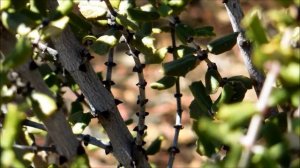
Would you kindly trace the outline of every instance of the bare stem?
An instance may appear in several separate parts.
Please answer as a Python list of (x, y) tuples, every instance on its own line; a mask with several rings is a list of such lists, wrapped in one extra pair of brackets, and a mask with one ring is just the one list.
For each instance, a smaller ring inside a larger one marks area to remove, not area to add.
[[(182, 95), (180, 92), (180, 79), (179, 76), (176, 80), (175, 87), (176, 87), (176, 91), (175, 95), (177, 107), (175, 126), (174, 124), (175, 131), (172, 147), (169, 148), (169, 155), (168, 168), (172, 168), (175, 159), (175, 155), (180, 152), (178, 148), (178, 143), (179, 133), (182, 128), (182, 122), (181, 124), (182, 116), (182, 111), (181, 99)], [(170, 22), (171, 28), (171, 36), (173, 52), (173, 59), (175, 60), (178, 58), (176, 48), (176, 43), (175, 28), (176, 20), (177, 20), (174, 16), (174, 23)]]
[[(88, 135), (82, 134), (77, 134), (77, 136), (76, 134), (77, 140), (82, 141), (87, 144), (91, 144), (101, 148), (106, 149), (106, 148), (111, 145), (107, 145), (103, 143), (103, 142), (94, 137)], [(44, 125), (27, 119), (25, 119), (22, 123), (22, 125), (26, 126), (31, 127), (45, 131), (47, 131), (47, 130)]]
[(246, 136), (242, 138), (242, 144), (244, 147), (244, 149), (241, 156), (238, 167), (246, 167), (248, 164), (251, 154), (251, 150), (254, 144), (262, 124), (264, 117), (265, 114), (268, 107), (267, 104), (268, 99), (272, 90), (273, 85), (275, 82), (278, 74), (280, 70), (280, 66), (278, 62), (272, 62), (270, 70), (265, 81), (259, 98), (256, 104), (256, 108), (260, 113), (257, 114), (252, 117), (248, 130), (247, 134)]

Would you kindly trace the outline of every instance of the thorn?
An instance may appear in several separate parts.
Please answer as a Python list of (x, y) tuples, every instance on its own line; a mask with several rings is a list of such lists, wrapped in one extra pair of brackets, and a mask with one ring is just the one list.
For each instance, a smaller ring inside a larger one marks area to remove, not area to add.
[(113, 67), (116, 66), (116, 63), (112, 62), (105, 62), (104, 64), (109, 67)]
[(181, 152), (180, 151), (177, 147), (173, 146), (169, 148), (168, 151), (168, 152), (176, 154)]
[(90, 135), (84, 135), (82, 140), (85, 146), (89, 146), (88, 145), (90, 141)]
[(204, 50), (200, 51), (202, 52), (197, 53), (197, 58), (201, 61), (202, 61), (208, 58), (208, 55), (206, 51)]
[(178, 98), (182, 97), (182, 94), (181, 93), (177, 93), (173, 95), (175, 96), (174, 97)]
[(77, 155), (84, 155), (85, 153), (85, 151), (82, 145), (80, 143), (77, 148), (77, 152), (76, 150)]
[(29, 71), (30, 69), (31, 71), (37, 69), (38, 67), (38, 65), (34, 62), (36, 61), (31, 60), (33, 61), (30, 61), (29, 67)]
[(181, 125), (174, 125), (173, 127), (176, 129), (183, 129), (183, 126)]
[(113, 146), (112, 148), (111, 142), (109, 142), (109, 146), (108, 144), (105, 148), (105, 154), (107, 155), (113, 151)]
[(144, 79), (143, 81), (136, 84), (136, 86), (140, 87), (141, 89), (145, 89), (145, 88), (147, 84), (147, 83)]
[(61, 155), (60, 157), (59, 155), (59, 164), (61, 165), (67, 162), (68, 160), (66, 157)]
[(118, 105), (124, 102), (122, 102), (122, 101), (118, 99), (114, 99), (115, 104)]
[(174, 48), (170, 46), (167, 48), (167, 52), (172, 54), (174, 50)]
[(83, 94), (81, 94), (77, 97), (76, 101), (81, 102), (83, 102), (85, 97)]
[(81, 64), (79, 67), (79, 70), (83, 72), (87, 72), (87, 68), (86, 68), (85, 64)]
[(141, 73), (144, 68), (145, 68), (145, 64), (141, 64), (140, 66), (136, 66), (138, 65), (134, 66), (133, 71), (134, 72)]

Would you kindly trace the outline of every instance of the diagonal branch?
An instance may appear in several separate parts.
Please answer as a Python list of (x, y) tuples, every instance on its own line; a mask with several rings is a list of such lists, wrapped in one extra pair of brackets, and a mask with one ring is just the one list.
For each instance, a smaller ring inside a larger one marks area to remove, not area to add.
[(254, 88), (257, 95), (258, 96), (260, 94), (265, 77), (263, 73), (258, 70), (254, 65), (251, 59), (251, 49), (252, 47), (250, 41), (246, 38), (245, 33), (241, 26), (241, 21), (244, 15), (241, 7), (240, 4), (239, 0), (223, 0), (224, 4), (228, 14), (234, 32), (241, 32), (238, 37), (237, 39), (237, 43), (244, 61), (244, 63), (247, 69), (251, 79), (254, 81)]
[[(67, 158), (68, 160), (72, 160), (76, 155), (76, 151), (78, 147), (79, 143), (76, 138), (72, 132), (71, 128), (67, 122), (64, 115), (62, 110), (58, 110), (52, 117), (47, 118), (42, 121), (45, 125), (49, 135), (57, 148), (58, 153), (63, 156)], [(47, 95), (54, 98), (51, 92), (43, 80), (41, 74), (36, 70), (30, 70), (30, 65), (29, 61), (24, 64), (16, 68), (16, 72), (17, 71), (24, 82), (30, 82), (30, 85), (37, 91)], [(12, 50), (16, 40), (14, 36), (4, 28), (1, 23), (0, 27), (1, 35), (1, 42), (0, 49), (6, 54)]]
[[(92, 67), (89, 62), (83, 60), (80, 54), (84, 48), (77, 40), (74, 35), (69, 26), (67, 26), (63, 31), (60, 36), (54, 37), (50, 37), (56, 49), (60, 54), (58, 59), (66, 70), (69, 72), (75, 81), (79, 86), (82, 92), (87, 99), (98, 116), (99, 121), (103, 127), (106, 131), (112, 145), (113, 149), (113, 154), (122, 165), (126, 167), (134, 167), (135, 164), (138, 167), (149, 167), (149, 165), (144, 154), (140, 151), (138, 149), (134, 142), (133, 138), (125, 124), (117, 108), (113, 97), (111, 93), (106, 89), (98, 78)], [(53, 11), (58, 5), (58, 1), (48, 0), (49, 8)], [(132, 157), (134, 156), (140, 156), (138, 157)]]

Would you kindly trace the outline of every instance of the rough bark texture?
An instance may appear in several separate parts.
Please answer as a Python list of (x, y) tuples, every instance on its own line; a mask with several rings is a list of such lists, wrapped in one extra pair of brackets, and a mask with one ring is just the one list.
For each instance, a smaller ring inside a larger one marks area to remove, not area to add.
[[(114, 98), (110, 92), (104, 87), (102, 83), (97, 76), (89, 62), (85, 62), (83, 57), (80, 54), (84, 48), (77, 40), (74, 35), (69, 26), (67, 26), (63, 32), (59, 36), (50, 38), (59, 54), (59, 60), (65, 69), (68, 71), (79, 86), (82, 92), (96, 112), (99, 112), (99, 120), (102, 125), (106, 131), (112, 145), (113, 149), (113, 154), (122, 165), (126, 167), (141, 167), (145, 168), (150, 167), (147, 161), (146, 157), (140, 149), (135, 145), (134, 140), (124, 122), (115, 104)], [(51, 0), (49, 3), (50, 10), (54, 10), (58, 5), (56, 1)]]
[[(66, 157), (66, 159), (71, 160), (76, 156), (76, 152), (79, 144), (75, 136), (72, 132), (71, 128), (67, 122), (62, 110), (58, 110), (54, 115), (42, 121), (46, 127), (48, 133), (56, 148), (60, 155)], [(29, 70), (29, 61), (24, 64), (16, 68), (16, 70), (19, 74), (21, 78), (24, 82), (30, 82), (31, 86), (35, 89), (35, 91), (43, 93), (53, 98), (54, 97), (48, 87), (43, 80), (41, 74), (36, 70)], [(14, 45), (16, 41), (15, 37), (9, 32), (0, 24), (1, 36), (1, 43), (0, 48), (3, 53), (6, 54), (13, 50)]]
[(244, 15), (241, 7), (240, 4), (239, 0), (226, 0), (228, 1), (224, 1), (224, 2), (231, 24), (233, 28), (234, 32), (241, 32), (237, 39), (237, 42), (246, 67), (250, 76), (250, 77), (255, 83), (254, 88), (258, 97), (259, 93), (260, 94), (263, 84), (265, 78), (263, 73), (262, 73), (256, 68), (255, 67), (251, 59), (251, 45), (250, 41), (246, 38), (245, 33), (241, 26), (241, 21)]

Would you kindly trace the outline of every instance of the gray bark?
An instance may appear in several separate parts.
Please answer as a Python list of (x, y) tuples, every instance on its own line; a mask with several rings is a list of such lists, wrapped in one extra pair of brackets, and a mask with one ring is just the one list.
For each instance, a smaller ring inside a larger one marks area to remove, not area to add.
[[(75, 135), (73, 134), (70, 126), (67, 122), (62, 110), (58, 110), (57, 112), (50, 117), (43, 120), (42, 121), (46, 127), (47, 131), (57, 150), (59, 154), (65, 157), (70, 161), (76, 156), (76, 151), (78, 147), (79, 143), (76, 139)], [(29, 70), (29, 61), (24, 64), (20, 66), (15, 69), (18, 73), (24, 82), (30, 82), (31, 86), (38, 92), (43, 93), (53, 98), (55, 98), (51, 92), (48, 87), (43, 80), (41, 74), (36, 70)], [(1, 42), (0, 49), (5, 55), (12, 51), (16, 40), (14, 36), (9, 32), (0, 24), (1, 34)]]
[(246, 38), (245, 33), (242, 27), (241, 26), (241, 21), (244, 15), (241, 7), (240, 4), (239, 0), (228, 0), (224, 3), (234, 32), (240, 32), (240, 34), (237, 39), (237, 43), (238, 45), (246, 67), (250, 76), (250, 77), (254, 82), (254, 88), (258, 97), (259, 93), (260, 94), (265, 78), (264, 74), (257, 69), (254, 65), (251, 59), (251, 49), (252, 47), (250, 41)]
[[(102, 125), (106, 131), (112, 145), (113, 149), (113, 154), (122, 165), (126, 167), (134, 167), (134, 165), (138, 167), (144, 167), (142, 168), (150, 167), (148, 163), (145, 155), (135, 144), (133, 138), (130, 133), (121, 116), (115, 104), (114, 98), (110, 92), (104, 87), (102, 83), (98, 78), (92, 67), (89, 62), (84, 62), (84, 60), (80, 54), (83, 49), (84, 49), (75, 37), (69, 26), (67, 26), (63, 32), (59, 36), (51, 38), (56, 50), (58, 51), (59, 55), (58, 59), (66, 70), (68, 71), (79, 86), (82, 92), (85, 96), (91, 105), (99, 115), (98, 116), (99, 121)], [(48, 1), (50, 10), (54, 10), (58, 5), (56, 1), (50, 0), (52, 1)], [(85, 67), (83, 71), (78, 69), (80, 65)], [(106, 115), (102, 115), (106, 112)]]

